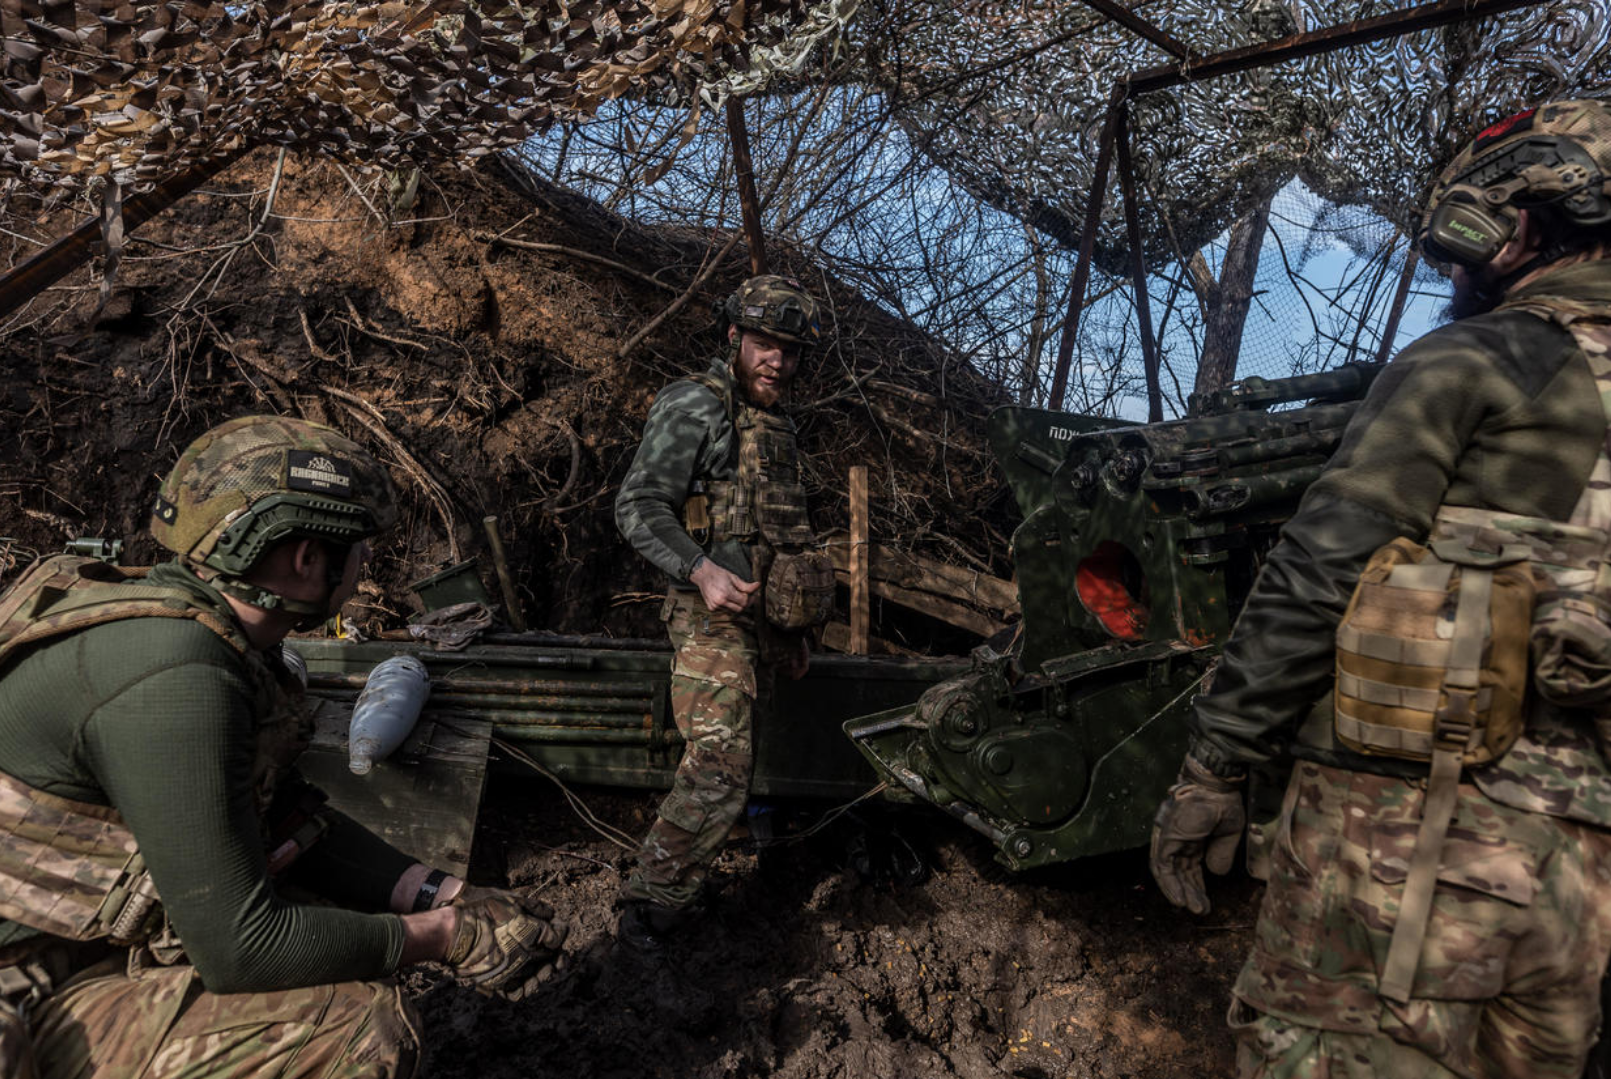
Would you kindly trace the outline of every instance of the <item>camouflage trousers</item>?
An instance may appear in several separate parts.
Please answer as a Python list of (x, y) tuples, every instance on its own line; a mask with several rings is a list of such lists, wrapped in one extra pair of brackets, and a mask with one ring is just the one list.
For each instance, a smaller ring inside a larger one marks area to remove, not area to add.
[(121, 956), (85, 970), (21, 1013), (15, 1004), (0, 1003), (0, 1075), (8, 1079), (388, 1079), (406, 1079), (415, 1073), (419, 1052), (418, 1023), (413, 1007), (391, 981), (349, 982), (262, 993), (218, 994), (206, 992), (190, 966), (156, 967), (130, 972)]
[(1425, 784), (1299, 762), (1294, 770), (1272, 852), (1270, 881), (1256, 928), (1254, 949), (1235, 984), (1231, 1018), (1242, 1079), (1413, 1079), (1450, 1076), (1519, 1079), (1577, 1079), (1600, 1024), (1600, 981), (1611, 953), (1611, 833), (1572, 821), (1517, 810), (1486, 799), (1472, 784), (1464, 784), (1442, 854), (1433, 906), (1409, 1001), (1402, 1005), (1379, 997), (1377, 991), (1419, 826)]
[(697, 593), (669, 593), (662, 614), (675, 650), (670, 686), (670, 702), (685, 748), (674, 783), (638, 853), (638, 861), (623, 890), (627, 898), (646, 899), (680, 909), (697, 900), (709, 866), (746, 807), (754, 759), (753, 719), (761, 669), (755, 615), (709, 611)]

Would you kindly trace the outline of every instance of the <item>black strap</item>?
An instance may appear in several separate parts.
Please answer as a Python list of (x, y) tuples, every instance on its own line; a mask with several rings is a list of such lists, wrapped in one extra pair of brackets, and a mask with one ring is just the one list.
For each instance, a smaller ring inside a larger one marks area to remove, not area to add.
[(450, 876), (446, 871), (439, 869), (433, 869), (427, 876), (417, 892), (412, 905), (412, 912), (422, 912), (432, 909), (442, 884)]

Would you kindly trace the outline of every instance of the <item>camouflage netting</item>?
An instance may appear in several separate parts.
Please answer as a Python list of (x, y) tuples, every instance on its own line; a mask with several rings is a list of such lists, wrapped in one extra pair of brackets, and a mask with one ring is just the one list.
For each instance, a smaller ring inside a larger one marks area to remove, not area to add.
[(135, 191), (264, 143), (319, 151), (371, 167), (399, 167), (444, 158), (465, 161), (516, 144), (553, 121), (584, 119), (603, 101), (628, 94), (713, 102), (732, 89), (751, 89), (771, 72), (795, 66), (851, 10), (841, 1), (814, 8), (803, 0), (542, 0), (529, 4), (444, 2), (420, 4), (272, 0), (251, 4), (115, 2), (107, 0), (0, 0), (5, 65), (0, 75), (0, 172), (32, 189), (81, 189), (94, 176)]
[[(1611, 19), (1603, 0), (1557, 0), (1541, 6), (1146, 95), (1132, 102), (1131, 132), (1149, 259), (1198, 250), (1255, 203), (1297, 178), (1334, 203), (1368, 205), (1404, 228), (1414, 225), (1429, 177), (1483, 122), (1548, 96), (1601, 95), (1611, 90)], [(1166, 52), (1078, 4), (1055, 2), (989, 6), (947, 0), (921, 0), (882, 20), (864, 20), (857, 29), (875, 43), (870, 76), (897, 97), (897, 112), (917, 142), (981, 198), (1033, 223), (1066, 245), (1077, 247), (1107, 95), (1121, 75), (1171, 61)], [(1190, 0), (1127, 5), (1203, 56), (1405, 8), (1401, 0), (1257, 0), (1244, 4)], [(1117, 184), (1111, 184), (1099, 257), (1114, 269), (1124, 246)], [(1037, 51), (1036, 44), (1067, 36), (1066, 41)]]

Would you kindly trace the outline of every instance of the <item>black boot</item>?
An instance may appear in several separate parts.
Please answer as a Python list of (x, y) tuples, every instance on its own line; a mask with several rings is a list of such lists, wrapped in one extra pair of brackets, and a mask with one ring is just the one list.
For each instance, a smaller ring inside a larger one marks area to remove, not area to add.
[(695, 918), (697, 913), (693, 908), (676, 908), (645, 899), (624, 900), (615, 935), (620, 943), (635, 951), (644, 953), (659, 952), (680, 935)]

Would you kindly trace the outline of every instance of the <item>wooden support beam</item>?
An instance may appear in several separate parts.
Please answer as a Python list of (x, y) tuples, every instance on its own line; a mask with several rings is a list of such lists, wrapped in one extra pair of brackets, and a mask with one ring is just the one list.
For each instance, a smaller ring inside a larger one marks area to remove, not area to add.
[(1419, 260), (1419, 248), (1412, 242), (1406, 256), (1406, 260), (1391, 305), (1387, 322), (1384, 329), (1376, 360), (1383, 363), (1391, 357), (1399, 325)]
[[(935, 593), (943, 598), (1012, 616), (1020, 611), (1016, 585), (1011, 581), (879, 544), (869, 544), (869, 576), (911, 589)], [(850, 540), (842, 533), (827, 538), (828, 550), (837, 570), (848, 575), (850, 568)]]
[[(0, 275), (0, 318), (4, 318), (23, 306), (44, 290), (72, 272), (93, 256), (102, 245), (102, 220), (97, 216), (88, 219), (46, 247)], [(234, 154), (197, 166), (189, 172), (160, 183), (149, 192), (124, 199), (122, 206), (123, 231), (128, 234), (234, 162), (240, 155)]]
[(749, 248), (752, 276), (769, 273), (749, 143), (741, 98), (731, 95), (726, 102), (726, 115), (733, 156), (744, 230)]
[[(960, 603), (931, 594), (901, 587), (881, 580), (874, 579), (868, 584), (872, 594), (984, 637), (992, 636), (1006, 627), (1006, 623), (994, 619)], [(848, 574), (836, 574), (841, 580), (848, 583)]]
[(851, 629), (845, 622), (831, 622), (823, 627), (822, 647), (838, 652), (849, 654), (892, 655), (917, 656), (922, 654), (882, 638), (869, 634), (867, 638), (866, 651), (862, 653), (853, 652), (850, 641)]
[(866, 465), (852, 466), (849, 475), (850, 535), (848, 555), (848, 571), (850, 595), (849, 652), (855, 655), (868, 654), (870, 624), (868, 476)]

